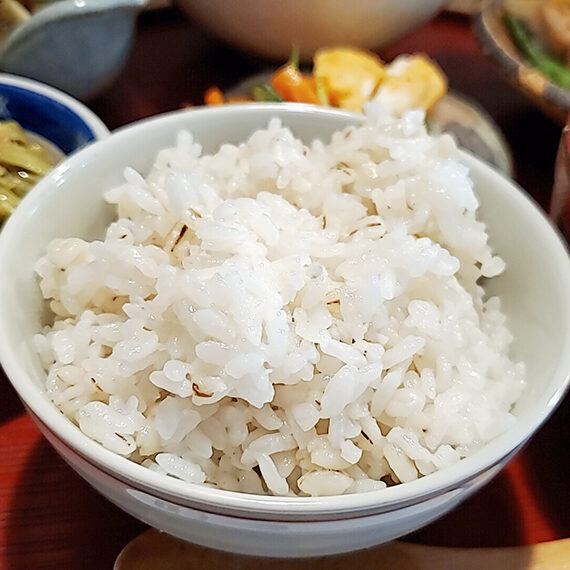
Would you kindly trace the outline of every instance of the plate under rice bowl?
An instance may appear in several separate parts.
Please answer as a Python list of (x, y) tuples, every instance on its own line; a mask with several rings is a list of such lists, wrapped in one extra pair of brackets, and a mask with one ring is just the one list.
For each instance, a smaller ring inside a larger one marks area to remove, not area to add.
[(105, 199), (116, 208), (116, 217), (101, 240), (54, 239), (36, 265), (43, 297), (48, 300), (54, 319), (35, 340), (47, 373), (47, 391), (53, 403), (89, 437), (117, 453), (152, 469), (186, 481), (244, 493), (302, 496), (334, 495), (374, 490), (423, 477), (467, 458), (514, 424), (513, 406), (525, 387), (525, 366), (508, 357), (512, 339), (498, 298), (485, 296), (485, 282), (506, 270), (503, 260), (493, 252), (484, 224), (477, 219), (478, 200), (469, 173), (451, 136), (427, 134), (422, 112), (412, 111), (397, 119), (371, 105), (363, 124), (338, 131), (329, 142), (303, 143), (276, 119), (238, 145), (224, 144), (215, 154), (205, 154), (189, 132), (180, 132), (176, 144), (159, 152), (149, 173), (126, 169), (123, 185), (106, 190)]

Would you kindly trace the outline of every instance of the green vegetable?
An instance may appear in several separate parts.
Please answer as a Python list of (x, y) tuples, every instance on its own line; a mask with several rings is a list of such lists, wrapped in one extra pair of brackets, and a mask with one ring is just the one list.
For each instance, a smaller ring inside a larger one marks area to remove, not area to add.
[(330, 101), (326, 89), (321, 78), (315, 78), (316, 87), (317, 95), (320, 105), (325, 106), (330, 106)]
[(570, 69), (560, 60), (551, 55), (541, 44), (538, 38), (534, 36), (522, 20), (510, 14), (505, 14), (504, 21), (512, 39), (516, 46), (527, 60), (531, 64), (551, 79), (555, 83), (564, 88), (570, 90)]
[(293, 45), (289, 58), (288, 62), (287, 63), (298, 69), (299, 69), (300, 63), (300, 50), (298, 46), (297, 45)]
[(252, 98), (256, 101), (265, 102), (281, 102), (284, 100), (271, 85), (267, 84), (263, 84), (261, 85), (256, 85), (251, 88), (250, 94)]

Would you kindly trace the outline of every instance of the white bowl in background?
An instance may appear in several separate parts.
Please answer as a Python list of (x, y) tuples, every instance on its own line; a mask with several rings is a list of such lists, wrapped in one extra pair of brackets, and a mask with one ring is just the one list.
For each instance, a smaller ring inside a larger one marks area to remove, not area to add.
[(392, 43), (426, 22), (444, 6), (446, 0), (265, 0), (245, 0), (229, 2), (225, 0), (174, 0), (176, 6), (193, 21), (197, 22), (226, 42), (247, 52), (284, 61), (289, 57), (293, 46), (298, 46), (302, 59), (309, 59), (317, 48), (341, 44), (368, 49), (378, 48)]
[(469, 167), (482, 205), (480, 215), (486, 223), (494, 249), (506, 260), (508, 271), (492, 281), (492, 293), (502, 296), (504, 310), (514, 333), (513, 358), (526, 361), (528, 368), (528, 388), (516, 407), (517, 423), (474, 455), (446, 469), (411, 482), (367, 493), (327, 497), (283, 497), (242, 494), (187, 483), (152, 471), (115, 454), (87, 437), (51, 404), (44, 388), (46, 377), (31, 338), (40, 329), (43, 301), (32, 269), (35, 262), (44, 252), (45, 244), (55, 237), (80, 236), (89, 239), (100, 237), (114, 210), (103, 202), (103, 191), (120, 183), (127, 164), (145, 174), (158, 150), (172, 144), (179, 129), (189, 129), (208, 153), (224, 142), (238, 142), (276, 115), (302, 139), (328, 138), (333, 132), (362, 118), (341, 111), (298, 104), (249, 104), (185, 110), (145, 120), (122, 129), (70, 157), (33, 189), (2, 229), (0, 241), (0, 362), (23, 402), (50, 443), (75, 470), (108, 499), (138, 519), (179, 538), (226, 551), (263, 556), (311, 556), (339, 553), (373, 546), (409, 533), (443, 515), (488, 482), (544, 423), (562, 399), (569, 385), (570, 363), (570, 261), (564, 243), (537, 205), (515, 184), (473, 156), (462, 154)]

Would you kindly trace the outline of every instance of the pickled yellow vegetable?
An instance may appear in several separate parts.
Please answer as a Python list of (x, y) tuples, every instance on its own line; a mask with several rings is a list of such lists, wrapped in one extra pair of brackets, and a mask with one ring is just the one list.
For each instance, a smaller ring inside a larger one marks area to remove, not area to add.
[(13, 121), (0, 122), (0, 224), (8, 217), (17, 206), (24, 194), (52, 168), (53, 162), (48, 152), (43, 148), (41, 144), (31, 139), (17, 123)]
[(321, 84), (327, 94), (331, 105), (352, 111), (361, 112), (365, 103), (369, 100), (385, 77), (386, 73), (385, 63), (375, 54), (348, 47), (336, 47), (332, 48), (324, 48), (316, 52), (313, 62), (313, 73), (317, 82)]

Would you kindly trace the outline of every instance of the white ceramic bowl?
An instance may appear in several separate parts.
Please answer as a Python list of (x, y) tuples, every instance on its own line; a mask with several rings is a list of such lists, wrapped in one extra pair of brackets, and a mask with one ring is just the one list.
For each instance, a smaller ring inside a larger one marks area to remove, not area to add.
[(237, 142), (257, 128), (265, 127), (269, 118), (278, 115), (301, 138), (325, 137), (359, 118), (339, 111), (296, 104), (257, 104), (187, 110), (147, 120), (125, 128), (75, 154), (33, 189), (0, 232), (0, 360), (6, 373), (45, 436), (66, 461), (97, 490), (127, 512), (153, 526), (185, 540), (228, 551), (269, 556), (306, 556), (338, 553), (372, 546), (411, 532), (443, 515), (490, 480), (537, 430), (558, 405), (568, 387), (570, 365), (570, 262), (566, 248), (546, 217), (521, 189), (480, 161), (465, 154), (482, 203), (481, 216), (486, 221), (493, 245), (506, 261), (509, 269), (492, 283), (493, 291), (504, 298), (504, 308), (515, 336), (514, 357), (527, 361), (529, 386), (516, 409), (518, 423), (473, 456), (449, 468), (420, 479), (376, 492), (342, 496), (309, 498), (261, 496), (235, 493), (187, 483), (155, 473), (107, 450), (85, 436), (50, 403), (44, 391), (45, 374), (32, 343), (32, 336), (40, 327), (43, 303), (31, 268), (51, 238), (78, 235), (90, 239), (100, 236), (113, 211), (102, 200), (102, 191), (120, 182), (126, 164), (144, 173), (159, 149), (172, 144), (179, 128), (189, 128), (209, 152), (223, 141)]
[(225, 0), (174, 0), (181, 11), (225, 41), (245, 51), (275, 59), (287, 60), (294, 45), (298, 47), (303, 58), (308, 60), (317, 48), (339, 44), (359, 47), (367, 49), (378, 48), (395, 41), (427, 21), (445, 4), (445, 0), (283, 0), (276, 1), (258, 0), (245, 0), (229, 2)]

